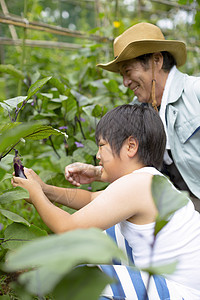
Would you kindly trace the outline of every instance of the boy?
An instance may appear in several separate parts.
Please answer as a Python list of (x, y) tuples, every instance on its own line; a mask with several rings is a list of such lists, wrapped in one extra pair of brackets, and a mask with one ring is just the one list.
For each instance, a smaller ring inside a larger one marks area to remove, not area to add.
[[(14, 177), (12, 181), (13, 186), (20, 186), (28, 190), (30, 197), (28, 201), (34, 205), (46, 225), (55, 233), (59, 233), (79, 228), (95, 227), (105, 230), (118, 223), (120, 230), (132, 249), (135, 265), (139, 267), (145, 267), (151, 263), (156, 264), (164, 264), (178, 259), (179, 263), (177, 271), (168, 277), (167, 284), (169, 289), (172, 289), (176, 300), (184, 298), (189, 300), (200, 299), (200, 218), (198, 212), (195, 212), (193, 204), (189, 201), (187, 205), (175, 213), (162, 231), (158, 234), (153, 258), (151, 254), (151, 245), (153, 241), (153, 233), (157, 211), (151, 193), (151, 182), (154, 174), (162, 175), (158, 170), (162, 163), (166, 140), (164, 128), (158, 114), (151, 108), (141, 105), (122, 105), (108, 112), (99, 122), (96, 129), (96, 138), (99, 148), (97, 155), (101, 169), (103, 180), (111, 183), (103, 192), (91, 192), (79, 189), (68, 189), (51, 186), (46, 184), (31, 170), (25, 169), (26, 179)], [(78, 210), (72, 215), (53, 205), (50, 201), (54, 201)]]

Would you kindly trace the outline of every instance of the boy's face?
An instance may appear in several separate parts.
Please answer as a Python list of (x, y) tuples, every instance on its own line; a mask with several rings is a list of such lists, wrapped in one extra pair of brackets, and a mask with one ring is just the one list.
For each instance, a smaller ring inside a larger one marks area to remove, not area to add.
[(100, 138), (98, 143), (99, 149), (96, 156), (99, 161), (99, 165), (102, 166), (102, 177), (101, 175), (102, 181), (112, 182), (119, 178), (121, 176), (120, 173), (121, 169), (120, 166), (122, 162), (121, 158), (116, 154), (113, 154), (113, 152), (108, 142), (101, 138)]

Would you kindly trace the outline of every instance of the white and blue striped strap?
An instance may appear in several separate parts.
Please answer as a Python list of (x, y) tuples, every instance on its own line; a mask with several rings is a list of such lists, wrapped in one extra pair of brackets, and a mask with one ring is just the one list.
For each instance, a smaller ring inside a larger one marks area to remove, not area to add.
[[(168, 300), (172, 299), (165, 278), (161, 276), (151, 276), (148, 290), (147, 292), (148, 278), (148, 274), (140, 271), (136, 271), (130, 266), (134, 264), (133, 254), (132, 256), (132, 250), (128, 243), (124, 238), (120, 231), (118, 226), (116, 225), (104, 231), (108, 235), (109, 235), (126, 254), (127, 256), (127, 265), (123, 265), (120, 261), (114, 261), (112, 265), (99, 265), (100, 269), (109, 276), (115, 279), (116, 282), (107, 286), (103, 292), (102, 296), (99, 300), (111, 299), (116, 300)], [(182, 297), (177, 299), (182, 299)]]

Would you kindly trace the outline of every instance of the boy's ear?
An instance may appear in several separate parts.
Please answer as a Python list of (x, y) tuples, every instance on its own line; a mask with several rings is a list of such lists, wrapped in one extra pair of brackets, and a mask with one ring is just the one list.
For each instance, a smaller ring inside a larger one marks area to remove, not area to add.
[(137, 140), (138, 139), (136, 139), (131, 136), (127, 139), (127, 154), (130, 158), (135, 156), (136, 155), (138, 150), (139, 144)]

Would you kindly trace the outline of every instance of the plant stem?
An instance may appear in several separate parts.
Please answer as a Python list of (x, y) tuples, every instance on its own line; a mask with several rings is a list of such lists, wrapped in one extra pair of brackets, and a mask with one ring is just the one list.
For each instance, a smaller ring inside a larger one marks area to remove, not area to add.
[(15, 145), (10, 148), (6, 153), (1, 155), (0, 158), (0, 162), (1, 160), (1, 159), (8, 155), (20, 141), (18, 141)]
[[(25, 58), (26, 55), (25, 50), (26, 50), (25, 47), (25, 42), (27, 35), (27, 31), (26, 26), (23, 31), (22, 48), (22, 53), (21, 60), (20, 69), (23, 73)], [(27, 14), (27, 0), (24, 0), (24, 17), (26, 20)], [(22, 80), (20, 79), (18, 83), (18, 95), (21, 95), (22, 85)]]
[(54, 145), (52, 140), (51, 136), (49, 136), (49, 140), (54, 151), (60, 160), (60, 158), (61, 158)]
[(76, 123), (77, 121), (80, 127), (81, 132), (84, 140), (86, 140), (85, 134), (84, 134), (82, 126), (80, 119), (76, 116), (75, 119)]

